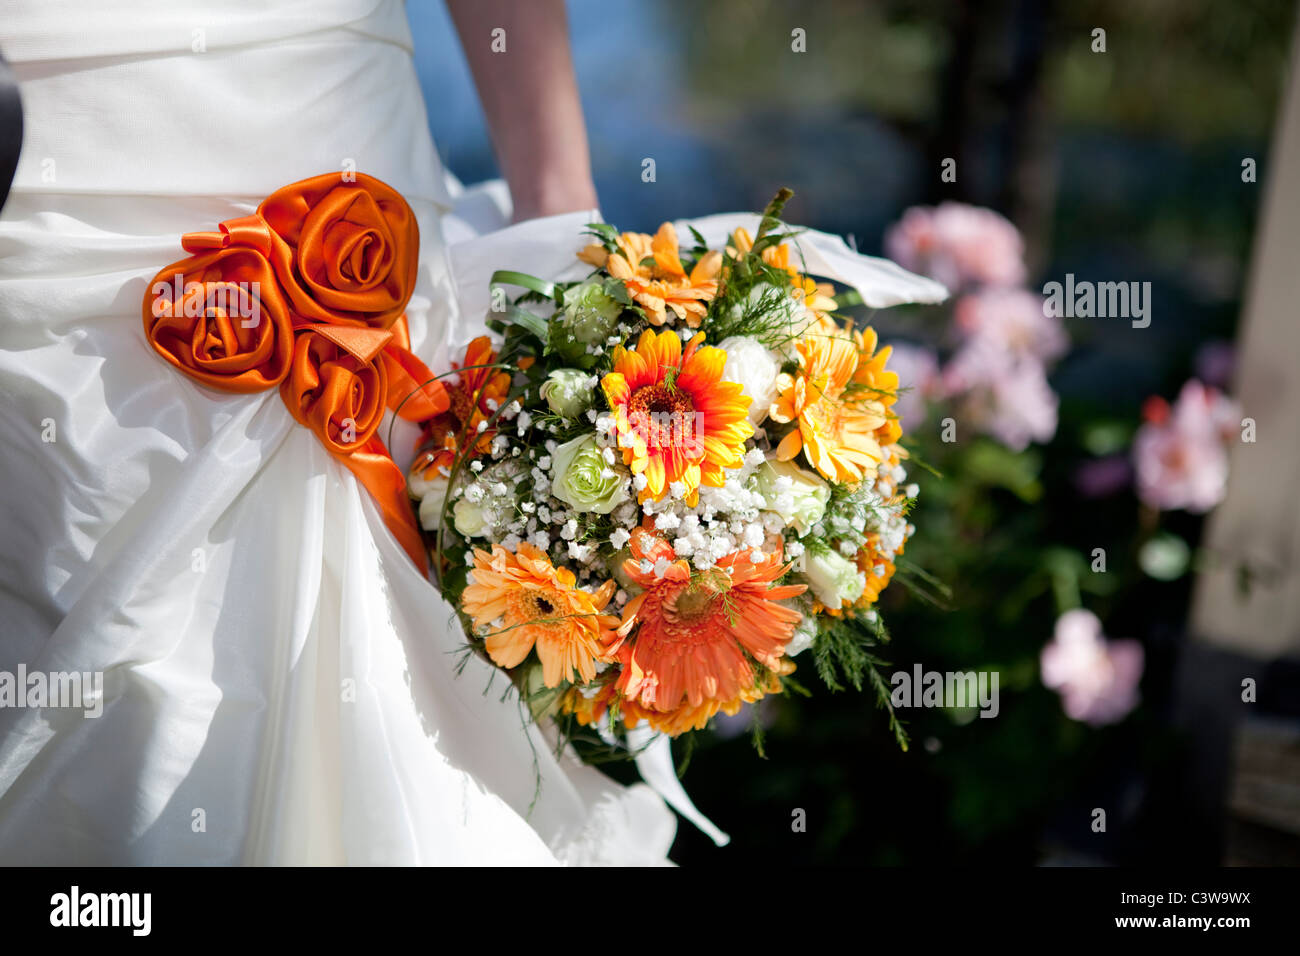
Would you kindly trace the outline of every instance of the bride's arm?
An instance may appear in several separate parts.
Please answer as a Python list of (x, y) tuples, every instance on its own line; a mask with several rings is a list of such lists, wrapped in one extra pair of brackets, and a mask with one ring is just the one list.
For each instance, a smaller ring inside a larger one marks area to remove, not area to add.
[[(448, 6), (464, 49), (482, 102), (500, 167), (513, 195), (515, 220), (597, 207), (585, 128), (568, 41), (564, 0), (448, 0)], [(495, 29), (506, 31), (495, 39), (504, 40), (505, 52), (493, 52)]]

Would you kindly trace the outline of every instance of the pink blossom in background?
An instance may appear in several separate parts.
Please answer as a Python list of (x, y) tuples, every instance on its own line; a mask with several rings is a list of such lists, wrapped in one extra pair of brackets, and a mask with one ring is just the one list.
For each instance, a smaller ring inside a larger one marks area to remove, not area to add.
[(1047, 442), (1054, 436), (1058, 421), (1058, 399), (1048, 383), (1044, 366), (1035, 358), (1014, 356), (987, 338), (977, 336), (960, 348), (942, 371), (944, 393), (960, 402), (963, 412), (976, 427), (1013, 451), (1022, 451), (1032, 442)]
[(1144, 665), (1143, 647), (1135, 640), (1107, 640), (1102, 633), (1101, 623), (1095, 615), (1083, 608), (1066, 612), (1058, 618), (1053, 639), (1043, 649), (1039, 658), (1042, 684), (1060, 694), (1064, 711), (1072, 719), (1098, 726), (1117, 722), (1133, 710), (1139, 700), (1138, 688)]
[[(1047, 381), (1047, 366), (1065, 354), (1070, 344), (1061, 318), (1046, 314), (1041, 296), (1019, 287), (1026, 279), (1023, 238), (1008, 220), (989, 209), (947, 201), (936, 207), (911, 207), (885, 235), (886, 253), (907, 268), (927, 274), (955, 290), (969, 290), (955, 304), (952, 326), (961, 345), (940, 372), (936, 392), (955, 403), (967, 423), (1015, 451), (1053, 438), (1058, 424), (1058, 400)], [(898, 411), (904, 422), (918, 406), (910, 402)], [(918, 369), (917, 391), (927, 394), (920, 380), (928, 371)], [(907, 385), (908, 376), (900, 371), (900, 380)]]
[(1241, 414), (1235, 404), (1220, 392), (1194, 379), (1186, 383), (1172, 407), (1159, 398), (1149, 401), (1143, 410), (1147, 421), (1138, 429), (1133, 448), (1137, 493), (1143, 502), (1159, 510), (1185, 510), (1195, 513), (1206, 513), (1224, 498), (1228, 473), (1228, 444), (1238, 432)]
[(912, 432), (926, 419), (926, 400), (937, 396), (941, 387), (938, 358), (935, 350), (907, 343), (894, 343), (888, 365), (889, 369), (897, 373), (899, 378), (898, 397), (893, 409), (907, 431)]
[(1005, 218), (990, 209), (946, 201), (937, 207), (912, 207), (887, 231), (884, 241), (886, 254), (906, 268), (926, 274), (954, 290), (976, 285), (1013, 286), (1025, 281), (1024, 250), (1023, 241), (1017, 229)]
[(954, 325), (959, 336), (965, 340), (982, 337), (1013, 355), (1033, 358), (1045, 363), (1055, 362), (1069, 350), (1069, 339), (1060, 317), (1046, 314), (1042, 296), (1024, 289), (1000, 288), (987, 288), (961, 297), (957, 302), (954, 314)]

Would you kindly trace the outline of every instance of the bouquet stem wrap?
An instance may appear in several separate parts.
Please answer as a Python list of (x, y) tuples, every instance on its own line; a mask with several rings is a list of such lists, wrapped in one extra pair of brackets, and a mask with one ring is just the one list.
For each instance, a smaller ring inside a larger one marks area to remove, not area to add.
[(151, 346), (169, 363), (204, 386), (234, 393), (254, 393), (277, 387), (294, 420), (313, 431), (324, 447), (351, 471), (376, 501), (386, 524), (419, 569), (427, 570), (427, 556), (407, 495), (405, 477), (377, 433), (388, 409), (409, 421), (424, 421), (448, 409), (448, 397), (441, 383), (411, 350), (405, 310), (415, 285), (420, 240), (415, 217), (405, 200), (387, 185), (362, 173), (346, 180), (338, 174), (324, 174), (277, 190), (250, 215), (227, 220), (214, 231), (185, 234), (181, 245), (191, 255), (162, 269), (150, 284), (143, 302), (144, 332)]

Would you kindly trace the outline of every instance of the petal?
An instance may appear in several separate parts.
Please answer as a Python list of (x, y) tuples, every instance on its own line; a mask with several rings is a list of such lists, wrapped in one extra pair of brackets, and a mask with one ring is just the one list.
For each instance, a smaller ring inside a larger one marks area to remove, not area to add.
[(533, 629), (526, 625), (510, 627), (486, 637), (486, 649), (491, 659), (499, 666), (505, 668), (515, 667), (525, 659), (532, 648), (534, 643)]
[(653, 240), (651, 248), (655, 259), (656, 265), (661, 272), (668, 273), (675, 276), (684, 276), (685, 272), (679, 257), (679, 244), (675, 229), (670, 222), (666, 222), (661, 225)]
[(722, 257), (718, 251), (714, 250), (706, 253), (696, 264), (692, 270), (690, 276), (692, 284), (697, 284), (715, 277), (720, 273)]
[(611, 372), (604, 376), (601, 383), (602, 388), (611, 407), (627, 403), (631, 397), (631, 389), (624, 375), (618, 372)]
[(647, 462), (644, 472), (647, 478), (647, 490), (657, 500), (663, 497), (666, 489), (666, 475), (663, 460), (657, 455), (647, 457)]
[(783, 461), (789, 461), (796, 457), (803, 446), (802, 436), (798, 429), (793, 429), (780, 443), (776, 451), (777, 459)]

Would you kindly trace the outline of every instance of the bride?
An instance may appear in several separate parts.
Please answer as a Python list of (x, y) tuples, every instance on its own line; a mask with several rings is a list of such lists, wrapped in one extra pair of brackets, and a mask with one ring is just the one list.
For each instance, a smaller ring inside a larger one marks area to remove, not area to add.
[[(418, 285), (407, 311), (413, 350), (436, 368), (475, 331), (476, 315), (464, 313), (443, 227), (467, 234), (429, 135), (401, 0), (174, 0), (152, 6), (126, 0), (5, 0), (0, 45), (20, 81), (26, 120), (20, 165), (0, 226), (0, 508), (0, 674), (86, 674), (99, 696), (82, 707), (0, 706), (0, 862), (91, 864), (345, 864), (664, 863), (675, 819), (647, 785), (621, 786), (556, 749), (476, 657), (458, 674), (460, 635), (451, 610), (407, 558), (364, 489), (288, 412), (274, 389), (244, 396), (208, 389), (161, 362), (141, 333), (140, 304), (150, 277), (180, 256), (180, 235), (249, 213), (276, 188), (325, 172), (359, 170), (393, 186), (415, 210), (420, 236)], [(519, 220), (594, 208), (585, 137), (565, 36), (562, 0), (450, 0)], [(412, 442), (394, 442), (399, 465)]]

